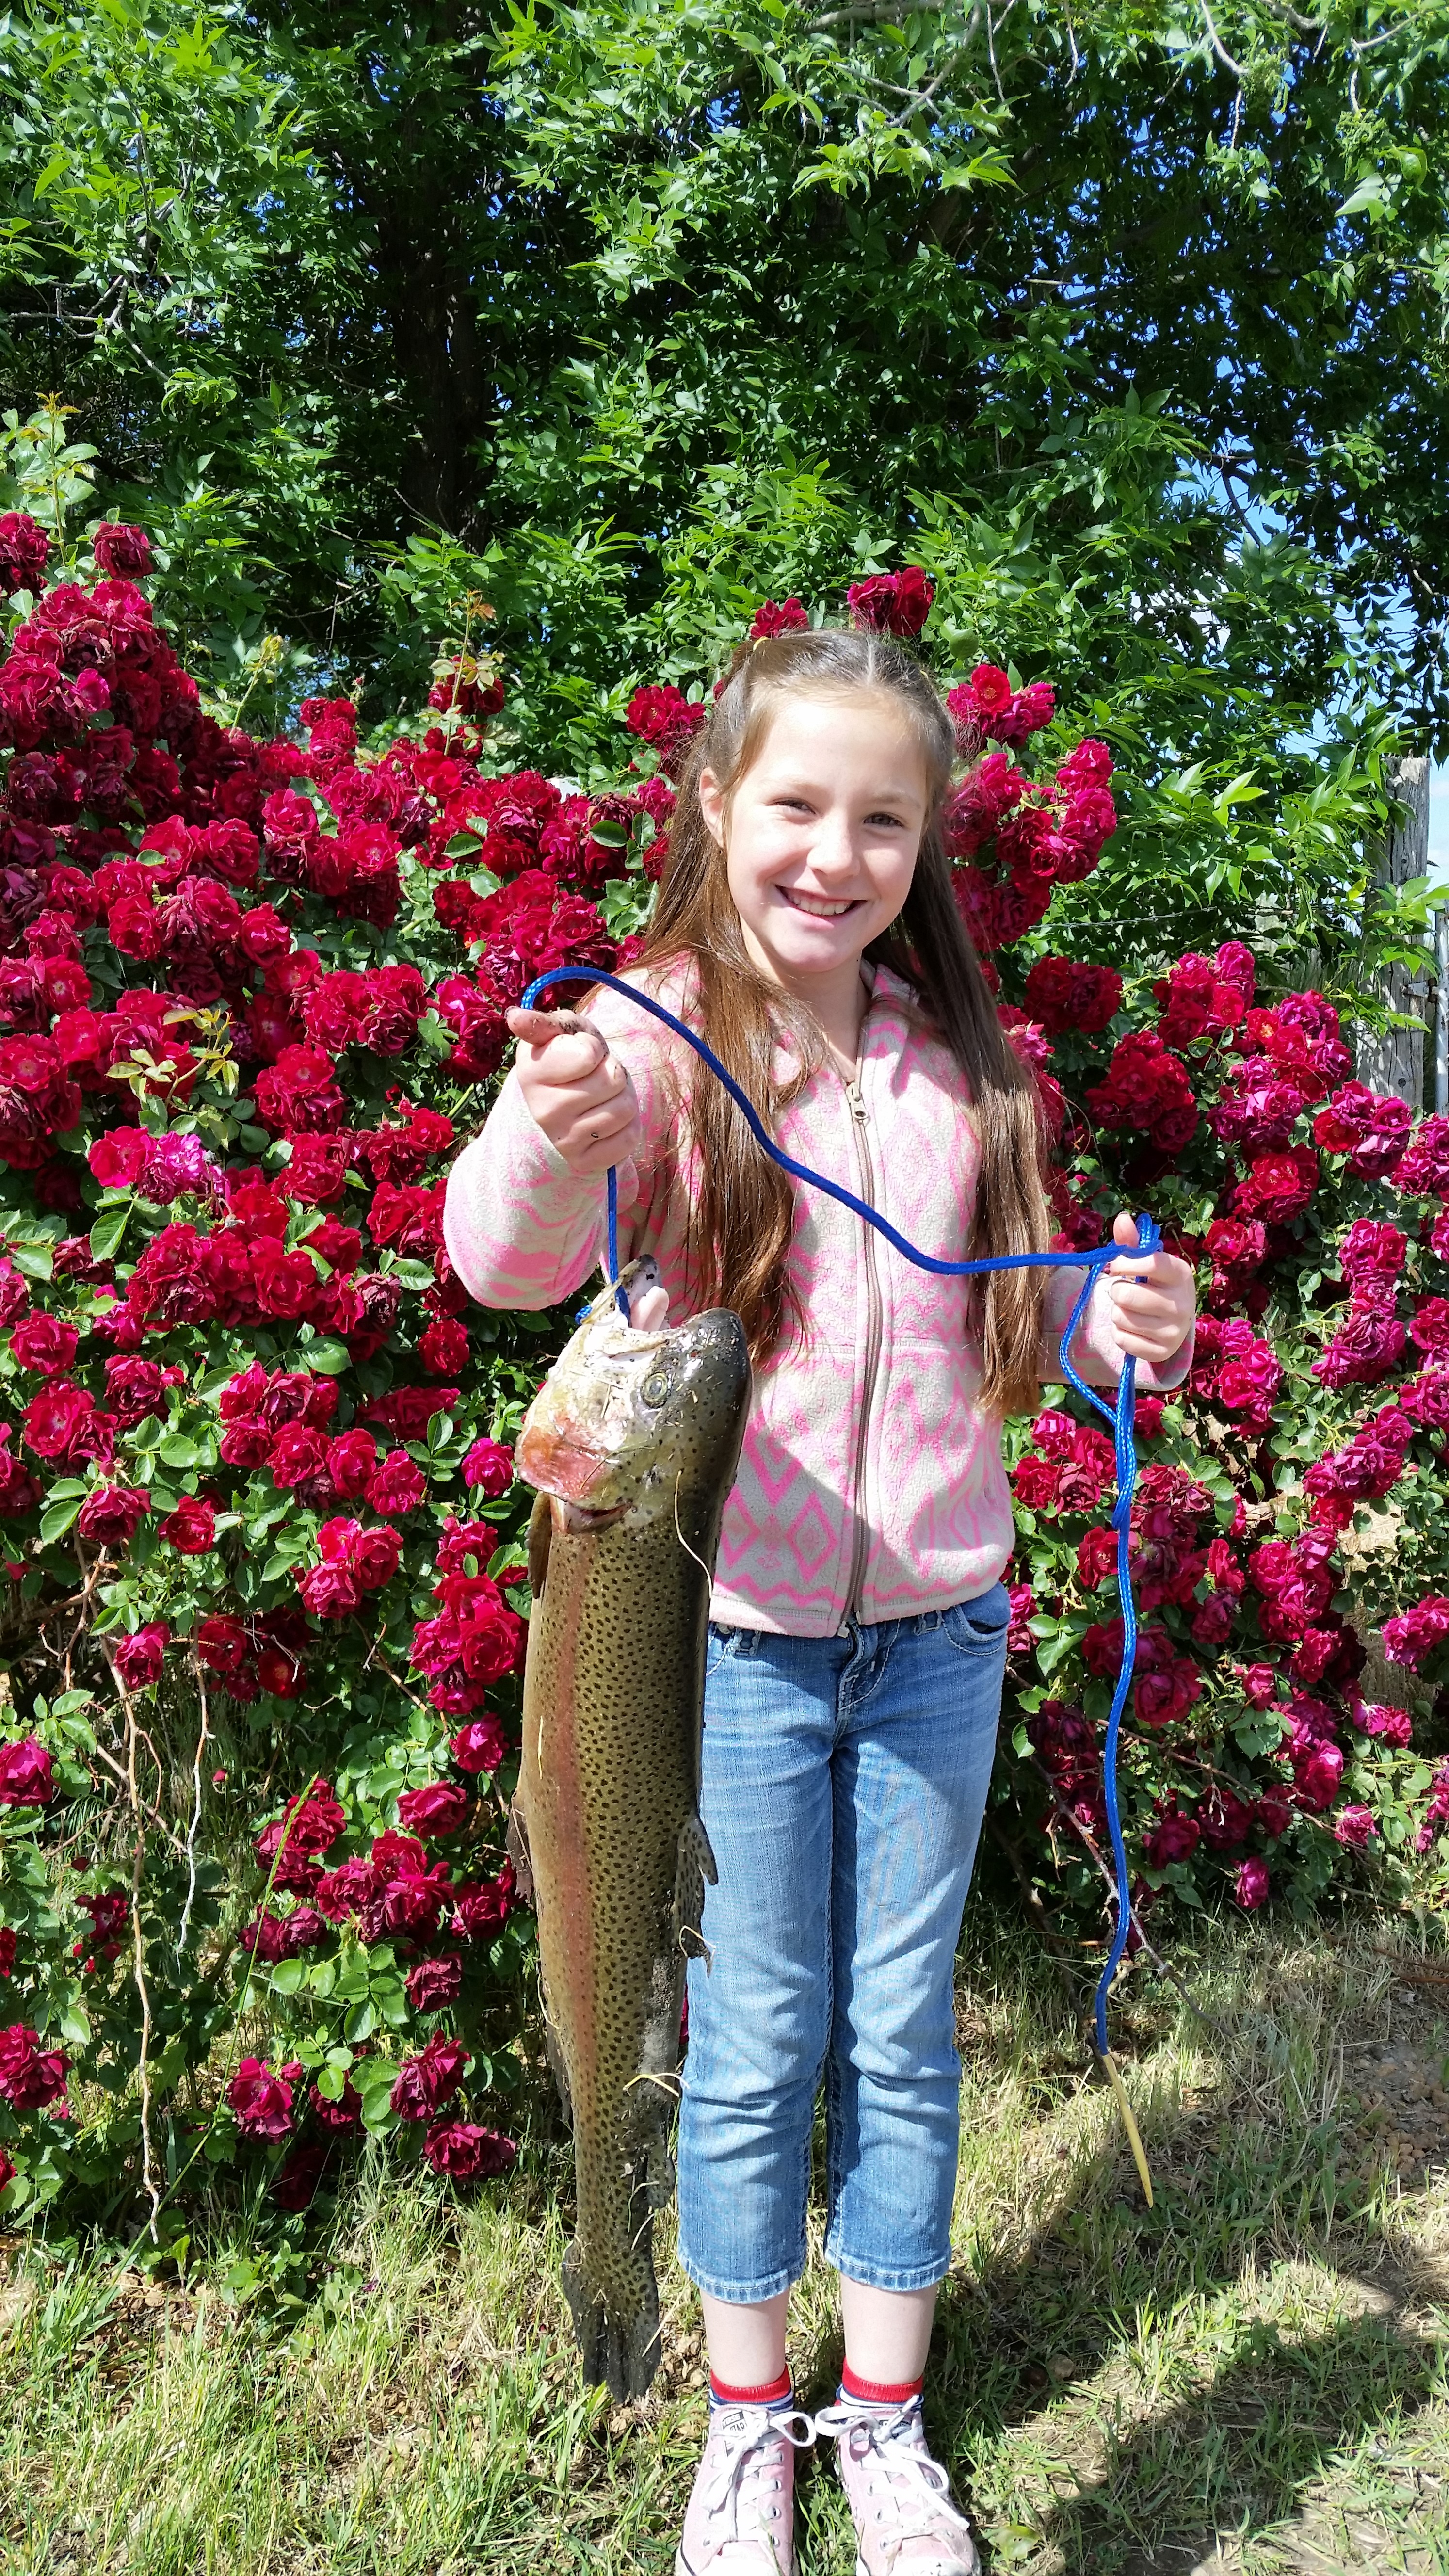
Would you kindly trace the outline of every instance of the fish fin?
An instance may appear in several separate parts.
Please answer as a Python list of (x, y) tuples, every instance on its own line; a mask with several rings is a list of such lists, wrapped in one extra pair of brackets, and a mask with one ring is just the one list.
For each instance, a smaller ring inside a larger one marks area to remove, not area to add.
[(546, 2052), (559, 2096), (563, 2114), (573, 2128), (574, 2120), (567, 2068), (558, 2036), (545, 2008), (543, 2027)]
[(510, 1806), (505, 1838), (506, 1852), (514, 1867), (516, 1889), (523, 1902), (531, 1906), (535, 1904), (536, 1895), (523, 1794), (520, 1786)]
[(668, 2206), (675, 2193), (677, 2178), (675, 2161), (661, 2138), (650, 2150), (647, 2191), (651, 2209), (658, 2210)]
[(563, 2285), (579, 2347), (585, 2384), (606, 2386), (617, 2401), (642, 2397), (652, 2381), (660, 2355), (659, 2313), (646, 2218), (644, 2236), (635, 2243), (643, 2255), (639, 2303), (635, 2314), (625, 2322), (612, 2313), (601, 2291), (585, 2279), (583, 2251), (577, 2238), (568, 2246), (563, 2265)]
[(540, 1492), (535, 1499), (530, 1519), (527, 1540), (528, 1570), (530, 1586), (535, 1601), (542, 1601), (553, 1532), (553, 1505), (551, 1496)]
[(717, 1885), (718, 1869), (704, 1824), (696, 1811), (691, 1811), (680, 1830), (671, 1925), (673, 1944), (688, 1955), (711, 1957), (700, 1933), (705, 1883)]

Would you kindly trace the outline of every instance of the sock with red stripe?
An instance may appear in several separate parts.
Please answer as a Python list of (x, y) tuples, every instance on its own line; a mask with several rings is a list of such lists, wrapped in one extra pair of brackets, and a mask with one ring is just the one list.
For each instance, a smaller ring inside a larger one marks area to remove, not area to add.
[(790, 2373), (786, 2367), (774, 2381), (751, 2386), (741, 2386), (725, 2382), (714, 2372), (710, 2371), (709, 2390), (711, 2406), (769, 2408), (774, 2409), (788, 2407), (793, 2393)]
[(888, 2382), (866, 2379), (854, 2370), (847, 2358), (843, 2366), (840, 2390), (840, 2401), (885, 2410), (899, 2409), (911, 2404), (923, 2391), (924, 2375), (908, 2382)]

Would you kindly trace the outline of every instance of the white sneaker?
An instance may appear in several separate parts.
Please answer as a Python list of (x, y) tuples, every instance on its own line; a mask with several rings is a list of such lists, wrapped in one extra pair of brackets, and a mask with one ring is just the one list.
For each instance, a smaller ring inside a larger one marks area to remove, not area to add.
[(920, 2397), (897, 2409), (867, 2407), (846, 2399), (814, 2416), (815, 2433), (837, 2439), (836, 2466), (852, 2510), (857, 2536), (856, 2576), (945, 2576), (979, 2576), (980, 2563), (967, 2519), (953, 2504), (947, 2471), (930, 2456), (924, 2432)]
[(814, 2442), (812, 2419), (790, 2407), (712, 2406), (708, 2436), (687, 2508), (683, 2534), (675, 2562), (675, 2576), (794, 2576), (793, 2526), (794, 2452)]

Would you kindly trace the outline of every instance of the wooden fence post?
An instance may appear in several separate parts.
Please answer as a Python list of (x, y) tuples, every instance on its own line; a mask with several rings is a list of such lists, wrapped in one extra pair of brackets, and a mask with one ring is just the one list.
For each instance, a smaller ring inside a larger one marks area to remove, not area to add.
[[(1387, 834), (1377, 872), (1380, 883), (1400, 884), (1428, 873), (1430, 761), (1425, 757), (1409, 755), (1386, 762), (1386, 782), (1395, 798), (1408, 809), (1407, 820)], [(1359, 1029), (1355, 1038), (1357, 1078), (1375, 1092), (1400, 1095), (1416, 1113), (1424, 1104), (1424, 1033), (1422, 1028), (1388, 1028), (1380, 1033)], [(1424, 969), (1391, 966), (1379, 986), (1379, 996), (1393, 1011), (1423, 1017), (1430, 987), (1427, 956)]]

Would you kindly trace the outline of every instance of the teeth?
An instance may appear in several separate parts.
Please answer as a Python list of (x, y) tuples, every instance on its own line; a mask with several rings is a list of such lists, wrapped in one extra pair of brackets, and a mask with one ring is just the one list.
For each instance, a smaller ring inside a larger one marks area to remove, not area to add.
[(853, 899), (833, 901), (808, 895), (794, 890), (782, 889), (786, 899), (793, 907), (824, 918), (839, 918), (854, 908)]

